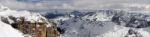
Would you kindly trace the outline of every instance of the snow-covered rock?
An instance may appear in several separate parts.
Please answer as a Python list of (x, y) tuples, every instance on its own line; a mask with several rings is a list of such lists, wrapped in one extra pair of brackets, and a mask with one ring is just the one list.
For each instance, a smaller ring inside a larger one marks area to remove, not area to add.
[(59, 36), (59, 32), (57, 31), (57, 27), (52, 23), (51, 23), (44, 17), (38, 13), (35, 13), (27, 11), (20, 11), (12, 10), (4, 6), (0, 5), (0, 37), (44, 37), (48, 36), (49, 37), (54, 37), (52, 36), (58, 37)]

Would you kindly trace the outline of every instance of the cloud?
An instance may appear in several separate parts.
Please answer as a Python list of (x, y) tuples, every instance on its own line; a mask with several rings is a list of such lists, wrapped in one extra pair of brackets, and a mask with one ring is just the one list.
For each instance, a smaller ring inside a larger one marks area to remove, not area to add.
[(150, 8), (150, 0), (0, 0), (0, 4), (1, 3), (6, 6), (10, 7), (12, 9), (22, 9), (31, 10), (35, 10), (39, 9), (37, 10), (44, 9), (96, 9), (94, 10), (101, 9), (118, 9), (133, 10), (135, 11), (140, 10), (149, 10)]
[[(83, 1), (79, 0), (74, 3), (74, 7), (85, 9), (124, 9), (133, 10), (131, 9), (135, 10), (139, 10), (140, 9), (141, 10), (150, 9), (149, 7), (150, 5), (150, 0), (81, 0)], [(133, 5), (134, 5), (134, 6), (133, 7)]]
[[(50, 0), (40, 0), (42, 1), (36, 0), (30, 0), (26, 1), (22, 0), (0, 0), (0, 3), (3, 4), (3, 5), (8, 7), (12, 9), (51, 9), (59, 7), (62, 7), (63, 3), (68, 3), (68, 1), (62, 1), (56, 0), (58, 1)], [(35, 2), (36, 1), (38, 2)]]

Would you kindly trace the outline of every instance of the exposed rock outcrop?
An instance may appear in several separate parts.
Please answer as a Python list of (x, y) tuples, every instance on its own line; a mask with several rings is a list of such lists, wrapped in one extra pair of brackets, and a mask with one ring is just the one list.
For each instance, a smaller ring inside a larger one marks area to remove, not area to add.
[(143, 37), (141, 34), (133, 29), (129, 29), (128, 34), (124, 37)]
[(18, 30), (24, 34), (24, 37), (59, 37), (60, 34), (59, 33), (57, 30), (56, 24), (53, 23), (48, 21), (46, 18), (37, 13), (33, 13), (26, 11), (21, 11), (11, 10), (8, 8), (6, 8), (2, 6), (2, 9), (0, 5), (0, 19), (2, 22), (12, 26), (14, 28)]
[[(18, 17), (18, 18), (11, 16), (7, 17), (9, 18), (1, 17), (1, 20), (5, 23), (10, 24), (12, 27), (17, 29), (25, 34), (25, 37), (31, 37), (29, 36), (34, 37), (59, 37), (59, 32), (57, 30), (57, 26), (56, 28), (55, 24), (47, 22), (45, 22), (47, 21), (41, 18), (40, 20), (44, 21), (42, 22), (34, 21), (36, 22), (27, 21), (26, 22), (25, 17)], [(11, 23), (8, 21), (11, 20), (15, 22)], [(48, 26), (50, 23), (51, 26), (50, 27)], [(18, 21), (18, 19), (19, 19), (19, 20)]]

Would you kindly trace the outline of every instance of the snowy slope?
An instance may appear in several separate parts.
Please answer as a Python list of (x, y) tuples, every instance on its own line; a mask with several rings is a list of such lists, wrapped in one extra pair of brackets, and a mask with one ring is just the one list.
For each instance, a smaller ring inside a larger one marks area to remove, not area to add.
[(22, 33), (19, 31), (13, 28), (8, 24), (4, 23), (0, 20), (0, 37), (24, 37)]

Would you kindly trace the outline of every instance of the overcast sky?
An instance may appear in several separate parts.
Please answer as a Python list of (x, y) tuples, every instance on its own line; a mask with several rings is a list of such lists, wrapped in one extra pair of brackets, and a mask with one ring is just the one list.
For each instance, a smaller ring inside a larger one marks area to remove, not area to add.
[(30, 9), (28, 10), (32, 9), (36, 10), (37, 9), (95, 9), (93, 10), (102, 9), (118, 9), (131, 10), (135, 11), (144, 10), (148, 10), (146, 11), (150, 10), (150, 0), (0, 0), (0, 3), (3, 4), (3, 5), (8, 7), (12, 9)]

